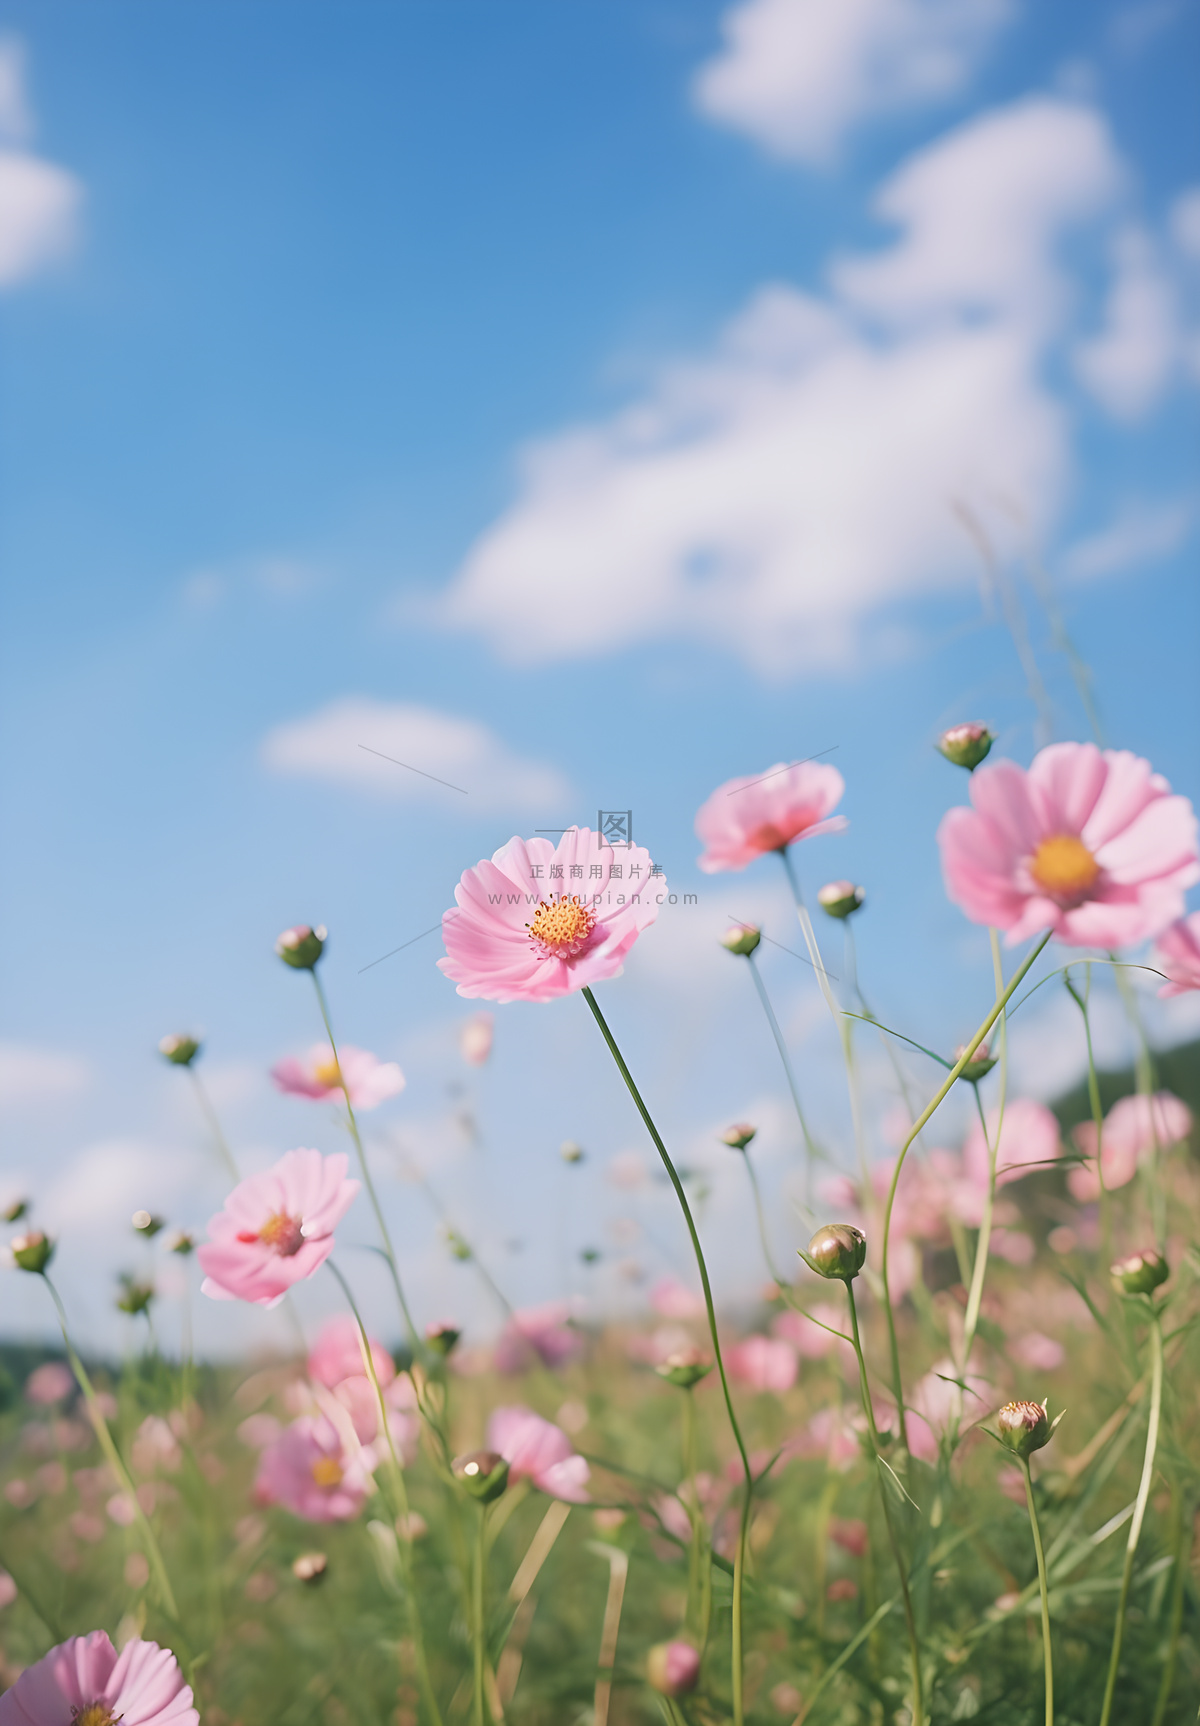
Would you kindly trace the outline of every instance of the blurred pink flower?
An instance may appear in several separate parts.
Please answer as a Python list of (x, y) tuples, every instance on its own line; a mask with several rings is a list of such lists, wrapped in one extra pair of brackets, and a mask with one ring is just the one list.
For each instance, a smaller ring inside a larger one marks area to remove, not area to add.
[(646, 850), (634, 846), (615, 848), (598, 834), (581, 827), (567, 831), (556, 848), (546, 838), (512, 839), (492, 856), (464, 873), (455, 892), (457, 908), (444, 913), (442, 927), (447, 954), (437, 965), (465, 997), (508, 1002), (516, 1000), (546, 1001), (618, 974), (639, 933), (655, 920), (666, 893), (664, 880), (651, 875), (652, 859)]
[(967, 1374), (960, 1385), (957, 1381), (959, 1375), (953, 1362), (947, 1359), (937, 1363), (916, 1385), (906, 1411), (906, 1426), (911, 1454), (929, 1463), (937, 1462), (940, 1439), (955, 1432), (960, 1436), (990, 1412), (996, 1394), (988, 1380), (977, 1374)]
[(278, 1503), (306, 1520), (321, 1522), (349, 1520), (357, 1515), (371, 1487), (363, 1459), (349, 1454), (334, 1423), (324, 1416), (302, 1416), (286, 1428), (278, 1439), (262, 1453), (254, 1491), (260, 1504)]
[(829, 1536), (832, 1541), (856, 1557), (864, 1557), (869, 1543), (867, 1523), (858, 1519), (844, 1519), (832, 1517), (829, 1524)]
[(1058, 1341), (1040, 1332), (1032, 1332), (1014, 1341), (1010, 1346), (1010, 1352), (1019, 1363), (1033, 1371), (1046, 1372), (1056, 1371), (1062, 1364), (1065, 1358), (1065, 1348)]
[(653, 1647), (647, 1659), (647, 1675), (652, 1688), (663, 1695), (678, 1697), (691, 1691), (697, 1683), (701, 1665), (701, 1655), (693, 1645), (679, 1639)]
[(484, 1065), (491, 1054), (494, 1032), (494, 1015), (482, 1010), (468, 1018), (459, 1026), (459, 1039), (460, 1051), (464, 1060), (473, 1065)]
[(1097, 1135), (1095, 1121), (1081, 1122), (1071, 1133), (1079, 1152), (1090, 1160), (1071, 1169), (1067, 1178), (1071, 1194), (1083, 1204), (1100, 1198), (1102, 1171), (1105, 1189), (1115, 1190), (1132, 1180), (1139, 1163), (1152, 1155), (1156, 1147), (1164, 1150), (1186, 1139), (1192, 1130), (1193, 1118), (1187, 1105), (1169, 1092), (1160, 1092), (1151, 1097), (1136, 1095), (1120, 1098), (1104, 1119), (1101, 1141), (1101, 1172), (1095, 1166)]
[[(368, 1448), (367, 1462), (381, 1461), (387, 1455), (387, 1442), (381, 1430), (379, 1400), (375, 1387), (365, 1374), (343, 1378), (331, 1392), (333, 1401), (348, 1414), (359, 1443)], [(415, 1396), (410, 1380), (397, 1378), (383, 1391), (388, 1433), (400, 1459), (406, 1464), (415, 1458), (419, 1442), (419, 1417), (415, 1411)], [(335, 1412), (326, 1407), (325, 1413)]]
[(0, 1611), (12, 1603), (17, 1598), (18, 1592), (16, 1583), (7, 1571), (0, 1570)]
[(60, 1726), (73, 1720), (120, 1721), (122, 1726), (198, 1726), (199, 1716), (193, 1705), (193, 1696), (171, 1651), (153, 1642), (134, 1639), (126, 1643), (119, 1655), (105, 1632), (95, 1631), (88, 1635), (73, 1637), (55, 1647), (23, 1672), (0, 1698), (0, 1726)]
[[(1051, 1166), (1060, 1153), (1060, 1137), (1057, 1119), (1046, 1106), (1031, 1099), (1019, 1098), (1007, 1103), (1000, 1126), (996, 1160), (996, 1188), (1020, 1179), (1034, 1168)], [(989, 1181), (989, 1151), (982, 1124), (977, 1118), (971, 1124), (963, 1150), (962, 1168), (963, 1178), (954, 1196), (959, 1219), (973, 1227), (980, 1223)], [(987, 1115), (988, 1138), (995, 1137), (1000, 1112), (994, 1108)]]
[(487, 1446), (509, 1460), (511, 1481), (526, 1478), (547, 1495), (571, 1502), (586, 1502), (588, 1498), (586, 1487), (590, 1472), (587, 1462), (574, 1451), (569, 1438), (563, 1430), (524, 1406), (498, 1407), (492, 1414), (487, 1431)]
[(25, 1382), (24, 1392), (28, 1401), (36, 1405), (50, 1406), (66, 1398), (75, 1389), (75, 1380), (69, 1368), (60, 1362), (50, 1361), (34, 1369)]
[(1157, 991), (1160, 997), (1165, 998), (1200, 989), (1200, 910), (1172, 924), (1159, 938), (1151, 955), (1151, 964), (1166, 975), (1168, 981)]
[(786, 1309), (773, 1320), (771, 1327), (773, 1334), (787, 1342), (804, 1359), (821, 1359), (838, 1347), (845, 1347), (825, 1324), (845, 1334), (848, 1322), (844, 1314), (830, 1303), (814, 1303), (811, 1308), (811, 1315), (792, 1309)]
[(798, 838), (845, 828), (845, 818), (831, 814), (844, 793), (844, 781), (837, 769), (825, 764), (804, 761), (788, 766), (779, 763), (764, 774), (732, 779), (717, 788), (696, 814), (695, 831), (706, 847), (697, 864), (704, 873), (741, 869), (766, 852), (782, 849)]
[(811, 1418), (806, 1428), (789, 1440), (784, 1447), (784, 1456), (822, 1457), (830, 1468), (843, 1472), (862, 1456), (862, 1448), (856, 1432), (843, 1409), (830, 1406), (818, 1410)]
[(677, 1278), (668, 1275), (659, 1279), (650, 1291), (649, 1300), (654, 1311), (662, 1317), (677, 1320), (685, 1320), (703, 1317), (705, 1309), (702, 1299)]
[(568, 1302), (550, 1302), (531, 1308), (521, 1309), (512, 1314), (495, 1346), (495, 1368), (502, 1373), (519, 1373), (527, 1369), (535, 1356), (552, 1370), (574, 1357), (582, 1349), (582, 1340), (578, 1333), (566, 1325), (572, 1311)]
[(288, 1056), (271, 1068), (271, 1077), (279, 1091), (321, 1101), (346, 1095), (355, 1110), (369, 1110), (402, 1091), (406, 1082), (400, 1067), (395, 1062), (382, 1062), (372, 1053), (347, 1045), (342, 1046), (335, 1061), (329, 1044), (316, 1044), (304, 1058)]
[[(331, 1389), (346, 1378), (365, 1376), (359, 1326), (350, 1314), (334, 1316), (324, 1324), (308, 1357), (307, 1369), (310, 1378)], [(379, 1341), (370, 1339), (371, 1357), (380, 1385), (389, 1385), (397, 1373), (391, 1356)]]
[(726, 1362), (729, 1374), (759, 1392), (782, 1394), (794, 1387), (798, 1372), (798, 1356), (791, 1343), (780, 1338), (752, 1335), (742, 1340), (726, 1351)]
[(1007, 760), (978, 768), (969, 782), (972, 807), (951, 809), (937, 831), (947, 891), (971, 920), (1006, 930), (1010, 946), (1048, 928), (1065, 944), (1119, 948), (1157, 933), (1183, 912), (1183, 891), (1200, 877), (1196, 817), (1187, 798), (1171, 794), (1169, 784), (1144, 761), (1128, 752), (1101, 751), (1091, 744), (1061, 743), (1041, 750), (1027, 772)]
[(334, 1250), (334, 1230), (359, 1190), (359, 1182), (347, 1178), (348, 1157), (341, 1153), (325, 1157), (310, 1148), (290, 1151), (271, 1169), (242, 1181), (227, 1198), (224, 1209), (209, 1221), (209, 1240), (198, 1248), (197, 1256), (206, 1276), (201, 1290), (213, 1299), (240, 1299), (270, 1307), (277, 1304), (292, 1285), (314, 1274)]

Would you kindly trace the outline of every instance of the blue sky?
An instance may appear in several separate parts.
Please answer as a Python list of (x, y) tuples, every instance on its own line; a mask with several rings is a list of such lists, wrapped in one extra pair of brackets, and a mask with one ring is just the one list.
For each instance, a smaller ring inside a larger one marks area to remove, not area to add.
[[(728, 915), (761, 917), (789, 945), (795, 928), (770, 864), (717, 881), (696, 876), (693, 811), (719, 780), (824, 749), (846, 777), (849, 832), (802, 849), (807, 885), (845, 873), (868, 887), (861, 964), (879, 1012), (916, 1036), (955, 1043), (982, 1013), (986, 944), (943, 899), (932, 833), (964, 786), (929, 748), (942, 724), (981, 715), (1021, 761), (1045, 738), (1085, 735), (1081, 707), (1028, 575), (1043, 566), (1098, 686), (1107, 741), (1146, 754), (1180, 791), (1200, 789), (1195, 558), (1200, 164), (1188, 75), (1200, 45), (1196, 4), (1019, 6), (1015, 0), (752, 0), (731, 4), (99, 5), (40, 3), (0, 10), (0, 260), (6, 967), (0, 1070), (7, 1184), (36, 1192), (79, 1300), (135, 1259), (123, 1221), (138, 1202), (198, 1225), (222, 1197), (182, 1084), (152, 1054), (164, 1030), (203, 1028), (212, 1086), (248, 1166), (298, 1143), (340, 1144), (325, 1115), (272, 1094), (264, 1068), (316, 1036), (313, 1003), (270, 954), (276, 930), (301, 918), (330, 924), (327, 981), (343, 1037), (403, 1063), (410, 1088), (377, 1116), (381, 1173), (425, 1317), (459, 1310), (484, 1332), (492, 1314), (435, 1239), (420, 1192), (396, 1181), (383, 1133), (424, 1164), (517, 1299), (557, 1292), (571, 1240), (661, 1270), (660, 1247), (606, 1222), (632, 1215), (672, 1252), (677, 1229), (659, 1191), (619, 1192), (604, 1167), (641, 1142), (580, 1002), (500, 1010), (494, 1065), (470, 1077), (455, 1048), (464, 1006), (436, 971), (437, 937), (362, 969), (437, 921), (461, 869), (518, 832), (633, 806), (638, 837), (698, 901), (650, 934), (607, 997), (674, 1142), (706, 1162), (715, 1126), (754, 1112), (782, 1248), (793, 1239), (789, 1129), (772, 1052), (741, 971), (712, 945)], [(849, 1140), (833, 1044), (803, 965), (774, 948), (764, 967), (826, 1136)], [(983, 525), (1026, 614), (1051, 706), (1040, 727), (998, 606), (986, 602), (955, 504)], [(756, 1280), (736, 1170), (714, 1160), (711, 1231), (724, 1288), (744, 1293)], [(1077, 1031), (1052, 1007), (1027, 1041), (1025, 1084), (1043, 1090), (1078, 1071)], [(464, 798), (362, 754), (363, 742), (467, 787)], [(5, 1297), (15, 1329), (42, 1329), (35, 1289)], [(216, 1348), (256, 1332), (213, 1310), (202, 1334)], [(473, 1148), (455, 1121), (467, 1083), (484, 1138)], [(597, 1298), (630, 1304), (637, 1290), (605, 1267)], [(557, 1164), (565, 1135), (590, 1149), (582, 1171)], [(1185, 1010), (1157, 1027), (1164, 1039), (1195, 1029)]]

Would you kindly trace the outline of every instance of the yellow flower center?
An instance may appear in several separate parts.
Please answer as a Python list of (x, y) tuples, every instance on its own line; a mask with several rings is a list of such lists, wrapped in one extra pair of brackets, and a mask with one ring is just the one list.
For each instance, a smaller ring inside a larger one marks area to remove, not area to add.
[(1047, 838), (1038, 845), (1030, 866), (1030, 872), (1036, 884), (1052, 897), (1069, 898), (1085, 895), (1094, 884), (1100, 872), (1096, 858), (1077, 836), (1059, 833)]
[(303, 1243), (302, 1219), (281, 1212), (272, 1214), (259, 1231), (258, 1238), (280, 1256), (288, 1257), (296, 1255)]
[(543, 900), (539, 904), (531, 924), (526, 925), (535, 944), (545, 957), (569, 957), (580, 951), (590, 937), (596, 921), (594, 913), (575, 896), (564, 896), (554, 900)]
[(316, 1064), (313, 1070), (313, 1075), (317, 1082), (323, 1086), (330, 1088), (341, 1088), (345, 1085), (337, 1060), (332, 1058)]
[(343, 1469), (335, 1458), (328, 1456), (321, 1456), (311, 1464), (311, 1476), (315, 1483), (321, 1488), (332, 1488), (338, 1486), (343, 1478)]
[(116, 1726), (123, 1716), (114, 1717), (109, 1707), (105, 1702), (97, 1700), (80, 1709), (72, 1708), (72, 1719), (75, 1726)]

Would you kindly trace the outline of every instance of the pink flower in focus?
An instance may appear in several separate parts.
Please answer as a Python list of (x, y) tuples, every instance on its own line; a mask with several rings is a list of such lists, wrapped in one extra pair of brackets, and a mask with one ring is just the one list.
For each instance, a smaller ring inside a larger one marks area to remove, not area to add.
[(326, 1522), (350, 1520), (357, 1515), (371, 1487), (362, 1458), (350, 1456), (334, 1423), (323, 1415), (299, 1417), (263, 1452), (255, 1482), (255, 1496), (261, 1504), (278, 1503), (305, 1520)]
[(343, 1153), (325, 1157), (310, 1148), (289, 1151), (273, 1168), (242, 1181), (227, 1198), (224, 1209), (209, 1221), (209, 1240), (198, 1248), (197, 1256), (206, 1276), (201, 1290), (213, 1299), (241, 1299), (270, 1307), (278, 1303), (293, 1284), (310, 1276), (327, 1260), (335, 1245), (333, 1231), (359, 1190), (359, 1182), (347, 1178), (348, 1157)]
[(306, 1057), (287, 1057), (271, 1069), (271, 1077), (279, 1091), (320, 1101), (346, 1096), (355, 1111), (372, 1109), (403, 1090), (406, 1082), (400, 1067), (395, 1062), (382, 1062), (372, 1053), (347, 1045), (342, 1046), (335, 1061), (329, 1044), (317, 1044), (310, 1049)]
[(658, 1280), (650, 1291), (650, 1303), (654, 1311), (662, 1317), (677, 1320), (685, 1320), (702, 1317), (705, 1311), (703, 1300), (677, 1278), (667, 1275)]
[(474, 1014), (460, 1025), (459, 1032), (460, 1051), (464, 1060), (473, 1065), (484, 1065), (491, 1054), (494, 1032), (494, 1015), (485, 1011)]
[(1151, 964), (1166, 975), (1168, 981), (1157, 991), (1161, 999), (1200, 989), (1200, 910), (1174, 923), (1159, 937), (1151, 956)]
[(706, 847), (697, 864), (705, 873), (742, 869), (761, 855), (785, 847), (798, 838), (844, 829), (846, 819), (831, 814), (844, 793), (844, 781), (837, 769), (825, 764), (803, 761), (790, 766), (778, 764), (764, 774), (732, 779), (717, 788), (696, 814), (695, 831)]
[(1151, 1097), (1137, 1095), (1120, 1098), (1104, 1119), (1101, 1140), (1101, 1172), (1096, 1167), (1096, 1122), (1084, 1121), (1073, 1129), (1072, 1138), (1089, 1163), (1071, 1169), (1067, 1178), (1071, 1194), (1083, 1204), (1100, 1199), (1102, 1171), (1106, 1190), (1115, 1190), (1132, 1180), (1140, 1162), (1151, 1156), (1156, 1148), (1165, 1150), (1189, 1137), (1194, 1119), (1188, 1106), (1169, 1092), (1160, 1092)]
[[(1034, 1168), (1050, 1166), (1059, 1155), (1060, 1145), (1058, 1121), (1050, 1110), (1036, 1101), (1018, 1098), (1004, 1108), (996, 1159), (996, 1188), (1020, 1179)], [(959, 1218), (970, 1226), (979, 1226), (989, 1180), (989, 1152), (982, 1125), (977, 1118), (969, 1130), (963, 1151), (963, 1180), (958, 1189), (956, 1202)], [(993, 1109), (987, 1116), (988, 1138), (995, 1138), (1000, 1111)]]
[(60, 1362), (50, 1361), (36, 1368), (26, 1380), (24, 1389), (27, 1400), (35, 1405), (50, 1406), (66, 1398), (75, 1389), (75, 1380), (70, 1370)]
[(443, 914), (442, 927), (447, 954), (437, 965), (464, 997), (509, 1002), (516, 1000), (546, 1001), (618, 974), (639, 933), (655, 920), (667, 890), (661, 876), (651, 876), (652, 859), (642, 847), (615, 847), (587, 828), (568, 830), (556, 848), (546, 838), (512, 839), (492, 856), (464, 873), (454, 893), (458, 907)]
[(496, 1408), (491, 1417), (487, 1431), (487, 1447), (505, 1457), (510, 1465), (510, 1480), (529, 1478), (536, 1487), (550, 1496), (570, 1502), (586, 1502), (588, 1498), (586, 1487), (590, 1472), (587, 1462), (575, 1452), (566, 1433), (524, 1406)]
[(1184, 889), (1200, 878), (1196, 817), (1187, 798), (1171, 794), (1169, 784), (1144, 761), (1128, 752), (1101, 751), (1091, 744), (1062, 743), (1041, 750), (1027, 772), (1006, 760), (977, 769), (970, 782), (971, 808), (955, 808), (944, 816), (938, 832), (947, 892), (972, 921), (1005, 929), (1010, 946), (1048, 928), (1065, 944), (1116, 948), (1155, 934), (1182, 914)]
[(108, 1636), (100, 1630), (88, 1635), (73, 1637), (55, 1647), (23, 1672), (0, 1698), (0, 1726), (69, 1726), (72, 1721), (93, 1726), (119, 1721), (122, 1726), (198, 1726), (199, 1716), (174, 1654), (153, 1642), (131, 1639), (118, 1654)]
[(795, 1385), (798, 1372), (798, 1358), (794, 1347), (784, 1339), (753, 1335), (736, 1344), (726, 1352), (726, 1362), (730, 1375), (759, 1392), (786, 1393)]
[(582, 1340), (578, 1333), (566, 1325), (572, 1311), (568, 1302), (549, 1302), (536, 1307), (518, 1310), (509, 1320), (495, 1346), (495, 1370), (507, 1374), (518, 1373), (527, 1370), (535, 1355), (547, 1367), (554, 1369), (574, 1357), (582, 1349)]
[[(307, 1369), (310, 1378), (332, 1390), (345, 1378), (365, 1376), (359, 1328), (354, 1318), (349, 1314), (336, 1316), (325, 1323), (308, 1357)], [(371, 1339), (370, 1344), (372, 1362), (381, 1386), (388, 1386), (396, 1375), (392, 1358), (378, 1341)]]

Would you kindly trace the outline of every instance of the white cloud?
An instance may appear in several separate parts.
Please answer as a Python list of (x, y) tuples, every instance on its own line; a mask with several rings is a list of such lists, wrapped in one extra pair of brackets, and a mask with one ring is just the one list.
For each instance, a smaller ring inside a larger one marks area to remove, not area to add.
[(75, 242), (82, 199), (82, 186), (74, 176), (22, 147), (32, 135), (33, 122), (26, 95), (24, 54), (20, 43), (10, 38), (0, 41), (0, 137), (5, 143), (0, 149), (0, 288), (13, 285), (63, 257)]
[(174, 1147), (169, 1150), (137, 1139), (113, 1139), (95, 1143), (78, 1152), (38, 1198), (38, 1212), (54, 1232), (85, 1230), (95, 1238), (128, 1223), (135, 1209), (143, 1208), (167, 1215), (196, 1184), (197, 1158)]
[(903, 227), (897, 243), (870, 256), (840, 260), (823, 300), (782, 285), (760, 289), (704, 358), (668, 367), (642, 399), (604, 423), (567, 430), (527, 451), (519, 499), (472, 547), (446, 599), (446, 616), (457, 627), (483, 630), (509, 658), (530, 661), (604, 653), (652, 637), (688, 635), (714, 640), (767, 670), (844, 663), (857, 653), (866, 616), (893, 599), (944, 592), (974, 578), (973, 556), (954, 514), (964, 500), (986, 518), (993, 502), (1015, 503), (1036, 536), (1052, 523), (1070, 472), (1065, 416), (1040, 376), (1042, 354), (1069, 302), (1053, 253), (1063, 231), (1102, 212), (1121, 190), (1122, 167), (1101, 117), (1072, 103), (1041, 98), (977, 118), (910, 160), (882, 189), (878, 211)]
[(1169, 215), (1169, 226), (1172, 238), (1180, 251), (1191, 260), (1200, 261), (1200, 186), (1185, 191), (1174, 200)]
[(696, 105), (708, 118), (746, 134), (776, 157), (808, 163), (829, 161), (853, 125), (879, 114), (900, 111), (951, 98), (963, 90), (993, 38), (1016, 10), (1009, 0), (743, 0), (722, 19), (723, 46), (718, 55), (699, 69), (693, 86)]
[(1116, 236), (1113, 248), (1113, 275), (1101, 331), (1075, 347), (1073, 358), (1076, 372), (1083, 385), (1114, 418), (1133, 421), (1144, 417), (1156, 404), (1178, 369), (1183, 347), (1175, 289), (1149, 236), (1138, 228), (1127, 228)]
[(1113, 522), (1098, 532), (1076, 542), (1063, 553), (1058, 565), (1066, 577), (1081, 580), (1105, 576), (1167, 557), (1185, 542), (1192, 528), (1195, 511), (1190, 502), (1178, 500), (1155, 505), (1134, 504), (1122, 511)]
[(383, 798), (436, 798), (449, 808), (464, 804), (469, 809), (552, 809), (563, 806), (570, 794), (566, 779), (551, 766), (518, 757), (483, 724), (409, 703), (389, 703), (350, 696), (327, 705), (309, 717), (276, 726), (263, 741), (261, 758), (271, 770), (361, 789)]
[(27, 1044), (7, 1042), (0, 1044), (0, 1108), (17, 1109), (48, 1104), (65, 1097), (76, 1095), (90, 1083), (91, 1069), (87, 1062), (76, 1056)]

